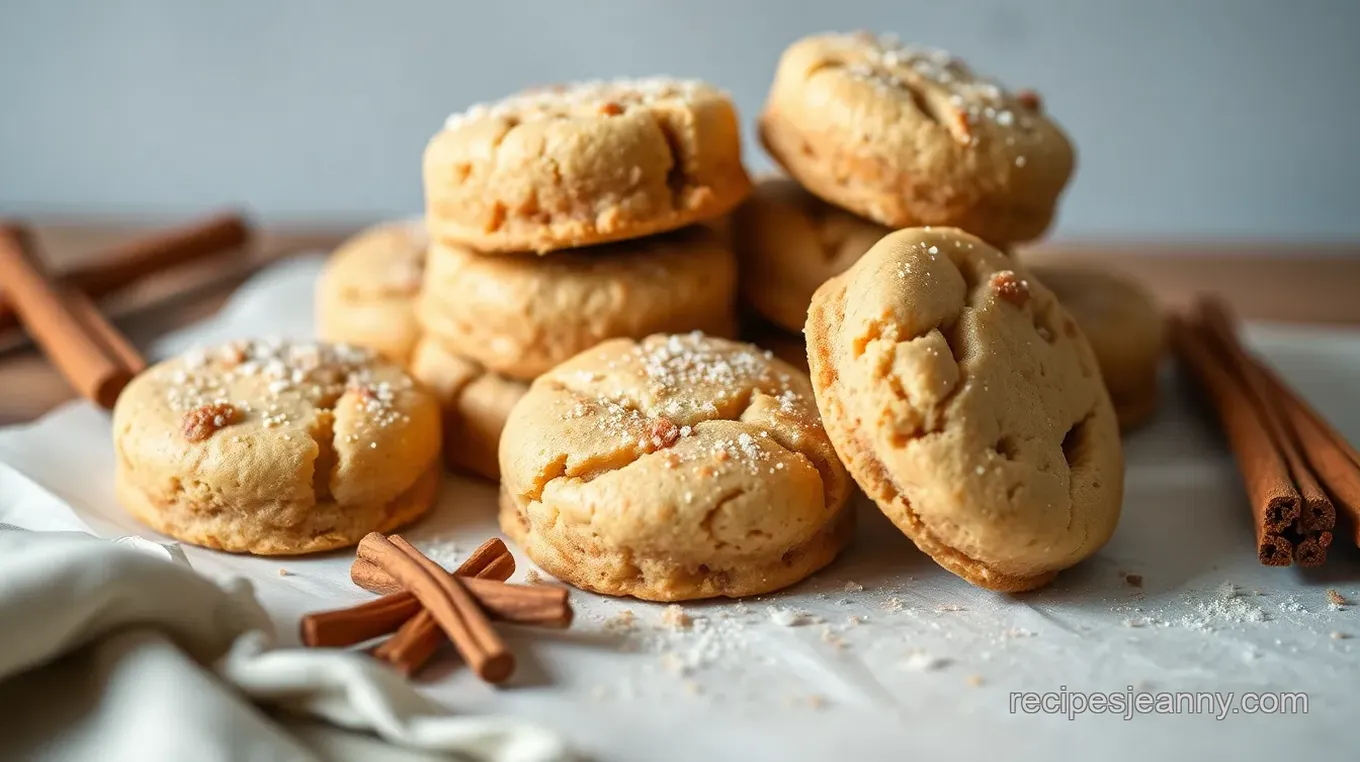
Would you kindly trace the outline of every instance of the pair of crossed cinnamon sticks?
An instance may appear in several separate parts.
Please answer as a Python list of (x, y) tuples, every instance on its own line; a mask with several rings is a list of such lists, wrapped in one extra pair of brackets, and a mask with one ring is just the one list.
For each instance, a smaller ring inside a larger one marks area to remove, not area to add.
[(369, 653), (390, 663), (408, 677), (422, 668), (446, 636), (477, 675), (487, 682), (498, 683), (509, 677), (514, 668), (514, 657), (490, 624), (490, 620), (565, 629), (573, 617), (565, 588), (506, 584), (515, 569), (514, 558), (500, 539), (491, 539), (479, 546), (452, 575), (398, 535), (387, 537), (375, 532), (362, 539), (350, 575), (355, 584), (384, 597), (355, 607), (306, 615), (301, 622), (301, 640), (309, 647), (347, 647), (395, 632)]
[(1217, 413), (1243, 477), (1254, 518), (1259, 562), (1272, 566), (1319, 566), (1323, 563), (1335, 529), (1338, 508), (1352, 520), (1355, 541), (1360, 545), (1360, 453), (1271, 369), (1245, 349), (1238, 336), (1234, 318), (1226, 304), (1212, 297), (1201, 297), (1188, 315), (1171, 319), (1171, 339), (1178, 357), (1195, 377)]
[(109, 410), (125, 385), (146, 366), (144, 360), (128, 340), (100, 313), (93, 300), (169, 267), (242, 245), (250, 234), (240, 215), (223, 215), (121, 246), (96, 258), (94, 264), (57, 279), (47, 273), (33, 237), (24, 226), (0, 223), (0, 331), (21, 323), (78, 393)]

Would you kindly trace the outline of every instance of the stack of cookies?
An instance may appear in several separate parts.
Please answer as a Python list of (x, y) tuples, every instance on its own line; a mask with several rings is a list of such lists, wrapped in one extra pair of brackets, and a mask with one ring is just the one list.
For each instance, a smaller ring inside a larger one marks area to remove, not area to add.
[(422, 287), (414, 309), (422, 334), (412, 353), (412, 372), (439, 396), (445, 410), (446, 456), (452, 466), (494, 478), (498, 475), (496, 444), (508, 413), (533, 379), (605, 339), (698, 330), (717, 335), (735, 335), (736, 260), (725, 238), (708, 225), (727, 214), (750, 193), (751, 183), (742, 165), (738, 119), (727, 95), (697, 80), (648, 79), (585, 83), (528, 92), (452, 116), (425, 149), (424, 166), (429, 246)]
[[(825, 280), (846, 270), (891, 230), (915, 226), (960, 227), (1006, 253), (1043, 235), (1074, 167), (1074, 148), (1032, 91), (1009, 92), (943, 51), (902, 46), (894, 37), (860, 33), (816, 35), (796, 42), (782, 55), (759, 127), (760, 140), (789, 177), (764, 178), (735, 216), (734, 242), (739, 256), (746, 336), (793, 360), (806, 355), (801, 335), (813, 293)], [(1094, 343), (1123, 424), (1131, 425), (1149, 417), (1156, 404), (1156, 370), (1161, 351), (1161, 323), (1155, 303), (1137, 286), (1107, 273), (1054, 272), (1055, 290)], [(1129, 331), (1108, 331), (1111, 324), (1130, 325)]]

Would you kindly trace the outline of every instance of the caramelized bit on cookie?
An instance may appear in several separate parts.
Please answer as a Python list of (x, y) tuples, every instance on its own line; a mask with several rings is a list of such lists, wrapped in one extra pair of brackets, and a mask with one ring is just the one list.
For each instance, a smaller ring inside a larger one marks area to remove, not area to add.
[(1042, 100), (1040, 96), (1036, 91), (1029, 89), (1025, 89), (1017, 92), (1016, 97), (1017, 102), (1023, 107), (1032, 111), (1037, 111), (1041, 109), (1042, 105)]
[(1028, 301), (1030, 297), (1030, 291), (1027, 281), (1018, 277), (1014, 271), (1006, 270), (995, 273), (991, 279), (991, 286), (994, 293), (999, 297), (1019, 307), (1023, 307)]
[(616, 116), (624, 113), (624, 109), (619, 103), (612, 101), (608, 101), (600, 105), (599, 110), (600, 114), (608, 116)]
[(205, 440), (218, 430), (234, 423), (237, 418), (237, 409), (229, 403), (213, 403), (193, 409), (185, 413), (183, 420), (183, 430), (185, 437), (188, 441), (195, 442)]
[(220, 352), (222, 362), (225, 368), (230, 369), (234, 368), (242, 363), (246, 358), (246, 348), (242, 342), (231, 342), (221, 347)]
[(675, 443), (680, 436), (680, 428), (671, 420), (663, 416), (655, 419), (650, 429), (651, 443), (655, 448), (660, 449), (668, 447)]

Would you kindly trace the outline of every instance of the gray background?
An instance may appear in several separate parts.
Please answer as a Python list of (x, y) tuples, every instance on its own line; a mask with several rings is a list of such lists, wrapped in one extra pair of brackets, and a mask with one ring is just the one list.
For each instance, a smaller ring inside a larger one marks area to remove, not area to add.
[[(949, 49), (1012, 87), (1035, 86), (1079, 146), (1079, 170), (1064, 202), (1057, 235), (1070, 238), (1360, 240), (1355, 134), (1360, 130), (1360, 1), (1201, 0), (972, 2), (865, 0), (806, 2), (683, 0), (468, 3), (428, 0), (396, 2), (0, 0), (0, 213), (180, 215), (240, 202), (269, 219), (360, 221), (420, 209), (420, 150), (447, 113), (531, 84), (582, 78), (664, 73), (705, 78), (731, 90), (748, 125), (757, 112), (781, 48), (805, 33), (866, 28)], [(747, 141), (752, 168), (768, 167), (768, 160)]]

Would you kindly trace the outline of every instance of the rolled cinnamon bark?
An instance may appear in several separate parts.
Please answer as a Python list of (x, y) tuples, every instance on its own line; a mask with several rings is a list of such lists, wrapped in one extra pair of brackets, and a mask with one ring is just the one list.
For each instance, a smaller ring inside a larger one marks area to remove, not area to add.
[[(31, 335), (64, 376), (81, 395), (106, 409), (110, 409), (132, 376), (145, 365), (130, 344), (90, 305), (79, 305), (73, 309), (71, 299), (52, 283), (29, 249), (30, 239), (25, 231), (15, 226), (4, 225), (0, 227), (0, 283)], [(124, 364), (122, 356), (137, 360), (135, 367)]]
[(1292, 562), (1293, 543), (1282, 535), (1293, 526), (1301, 512), (1301, 498), (1291, 478), (1287, 465), (1242, 384), (1227, 371), (1200, 328), (1187, 323), (1183, 318), (1172, 317), (1170, 323), (1172, 344), (1177, 356), (1196, 378), (1216, 412), (1241, 472), (1253, 515), (1258, 559), (1263, 565), (1286, 566)]

